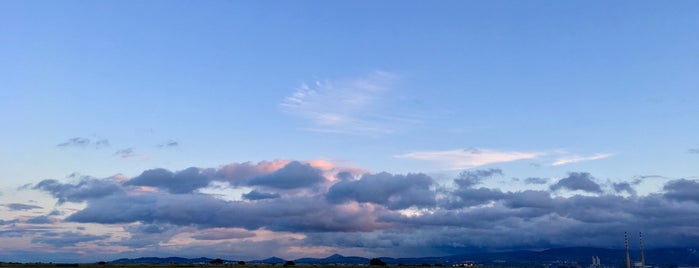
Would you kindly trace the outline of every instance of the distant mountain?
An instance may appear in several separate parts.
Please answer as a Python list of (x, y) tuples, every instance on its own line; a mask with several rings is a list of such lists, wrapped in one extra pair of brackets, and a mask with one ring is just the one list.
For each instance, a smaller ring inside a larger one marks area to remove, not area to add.
[[(214, 259), (207, 258), (203, 257), (199, 258), (193, 258), (171, 257), (164, 258), (154, 257), (140, 257), (142, 258), (130, 259), (124, 258), (116, 260), (109, 262), (111, 264), (207, 264), (214, 260)], [(224, 259), (224, 263), (230, 263), (233, 261), (225, 260)]]
[(273, 257), (262, 260), (257, 260), (249, 261), (249, 263), (254, 263), (271, 264), (281, 264), (285, 263), (286, 260), (276, 257)]
[[(524, 251), (492, 252), (488, 253), (478, 252), (439, 257), (400, 258), (380, 257), (380, 259), (390, 265), (422, 265), (427, 264), (432, 265), (439, 264), (447, 266), (469, 262), (486, 265), (494, 265), (521, 266), (551, 264), (574, 264), (585, 267), (591, 264), (591, 257), (598, 256), (603, 266), (610, 267), (625, 267), (625, 250), (584, 247), (571, 247), (569, 248), (558, 248), (539, 251)], [(647, 265), (654, 265), (659, 267), (682, 266), (699, 266), (699, 250), (690, 248), (670, 248), (666, 249), (651, 249), (644, 252)], [(202, 258), (190, 259), (177, 257), (161, 258), (149, 257), (151, 258), (121, 259), (109, 262), (113, 264), (167, 264), (172, 263), (185, 264), (208, 263), (214, 259)], [(323, 258), (301, 258), (293, 261), (298, 264), (361, 264), (365, 265), (369, 263), (369, 258), (353, 256), (344, 256), (336, 254)], [(283, 264), (286, 260), (276, 257), (266, 259), (249, 261), (247, 263)], [(630, 252), (632, 262), (640, 261), (640, 251)], [(224, 260), (224, 263), (234, 263), (234, 261)]]
[(339, 254), (335, 254), (328, 257), (320, 259), (318, 258), (303, 258), (293, 261), (298, 264), (368, 264), (370, 259), (362, 257), (351, 256), (347, 257)]

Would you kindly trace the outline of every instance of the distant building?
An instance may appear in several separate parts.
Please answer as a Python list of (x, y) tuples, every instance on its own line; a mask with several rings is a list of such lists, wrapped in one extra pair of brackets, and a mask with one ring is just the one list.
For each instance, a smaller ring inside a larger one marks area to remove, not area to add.
[(592, 258), (592, 262), (589, 268), (602, 268), (601, 262), (598, 256), (593, 256)]

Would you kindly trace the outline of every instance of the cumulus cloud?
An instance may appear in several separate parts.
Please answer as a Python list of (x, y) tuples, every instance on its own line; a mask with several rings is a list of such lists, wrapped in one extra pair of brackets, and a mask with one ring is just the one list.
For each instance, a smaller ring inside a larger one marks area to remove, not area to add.
[(262, 186), (281, 189), (290, 189), (308, 187), (319, 183), (325, 180), (320, 171), (312, 167), (308, 164), (304, 164), (297, 161), (293, 161), (282, 168), (270, 174), (257, 177), (250, 180), (248, 184), (255, 186)]
[(604, 153), (600, 153), (590, 156), (580, 156), (576, 155), (570, 156), (566, 156), (558, 159), (550, 165), (557, 166), (564, 165), (573, 163), (603, 159), (612, 156), (612, 154)]
[(11, 203), (9, 204), (4, 204), (3, 206), (7, 207), (9, 210), (14, 211), (22, 211), (27, 210), (40, 209), (44, 207), (28, 204), (15, 203)]
[[(336, 169), (289, 161), (231, 164), (209, 169), (199, 168), (177, 172), (150, 170), (129, 180), (101, 179), (82, 177), (78, 182), (64, 183), (53, 180), (44, 180), (32, 188), (46, 192), (63, 202), (84, 202), (79, 208), (69, 204), (56, 206), (67, 215), (29, 217), (0, 221), (0, 236), (16, 239), (24, 237), (42, 248), (81, 247), (103, 247), (142, 253), (168, 254), (192, 250), (199, 252), (222, 252), (237, 249), (255, 254), (249, 247), (256, 247), (257, 254), (272, 252), (290, 255), (312, 252), (330, 253), (385, 254), (439, 255), (463, 252), (472, 249), (502, 250), (573, 246), (615, 247), (619, 245), (618, 235), (626, 231), (643, 231), (657, 247), (699, 245), (696, 223), (699, 219), (698, 182), (689, 179), (669, 180), (662, 189), (645, 195), (631, 194), (633, 184), (622, 182), (608, 183), (614, 191), (603, 192), (591, 173), (570, 173), (545, 190), (525, 189), (510, 191), (485, 186), (484, 180), (505, 173), (499, 169), (470, 170), (457, 175), (450, 183), (440, 184), (427, 174), (355, 173), (336, 173), (337, 180), (306, 179)], [(230, 187), (245, 193), (242, 200), (225, 200), (198, 190), (200, 181), (230, 182)], [(203, 176), (195, 186), (175, 179), (179, 173), (188, 178)], [(559, 195), (554, 191), (571, 190), (571, 195)], [(65, 231), (76, 231), (75, 225), (87, 227), (79, 233)], [(101, 229), (109, 230), (110, 236), (98, 234)], [(269, 175), (273, 176), (260, 181), (254, 181)], [(538, 179), (534, 183), (549, 183)]]
[(595, 182), (593, 177), (589, 173), (583, 172), (571, 172), (568, 177), (564, 178), (560, 180), (555, 184), (550, 186), (550, 189), (555, 191), (556, 190), (565, 189), (573, 191), (578, 190), (593, 193), (601, 193), (602, 191), (600, 185)]
[(434, 184), (433, 179), (424, 174), (393, 175), (385, 172), (376, 174), (364, 174), (359, 180), (353, 181), (342, 181), (335, 184), (330, 188), (326, 196), (328, 200), (334, 203), (341, 203), (349, 201), (354, 201), (362, 203), (371, 203), (383, 205), (390, 209), (404, 209), (412, 206), (419, 207), (431, 207), (435, 205), (435, 193), (429, 189)]
[(75, 183), (62, 183), (54, 179), (49, 179), (43, 180), (32, 188), (50, 193), (53, 197), (58, 199), (58, 203), (61, 204), (67, 202), (79, 202), (91, 199), (96, 199), (124, 191), (110, 178), (106, 179), (98, 179), (86, 177)]
[(141, 175), (131, 179), (124, 183), (125, 185), (146, 186), (155, 187), (165, 189), (172, 193), (190, 193), (200, 188), (206, 187), (212, 180), (211, 175), (203, 173), (199, 168), (190, 167), (190, 168), (180, 171), (174, 172), (164, 169), (153, 169), (144, 171)]
[(626, 182), (622, 182), (618, 183), (613, 183), (612, 185), (614, 189), (617, 193), (625, 192), (631, 195), (636, 195), (637, 193), (635, 189), (634, 190), (632, 186), (630, 183)]
[(398, 158), (402, 158), (420, 160), (434, 162), (451, 169), (464, 169), (471, 168), (498, 163), (502, 163), (535, 158), (541, 155), (541, 153), (535, 152), (498, 151), (494, 150), (468, 149), (457, 149), (459, 150), (435, 151), (420, 151), (412, 152), (394, 156)]
[(681, 201), (690, 201), (699, 202), (699, 182), (692, 180), (682, 179), (671, 181), (664, 186), (665, 192), (666, 190), (665, 196), (670, 199)]

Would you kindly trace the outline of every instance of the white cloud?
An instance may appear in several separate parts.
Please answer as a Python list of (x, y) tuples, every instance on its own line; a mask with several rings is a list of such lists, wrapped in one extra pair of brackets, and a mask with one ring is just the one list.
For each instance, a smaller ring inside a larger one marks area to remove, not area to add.
[(331, 133), (377, 136), (394, 132), (397, 126), (409, 122), (415, 123), (415, 120), (401, 116), (391, 115), (386, 108), (386, 100), (392, 99), (384, 97), (391, 89), (391, 84), (397, 79), (396, 75), (381, 71), (375, 71), (370, 75), (357, 79), (342, 81), (316, 81), (312, 84), (302, 84), (295, 90), (293, 94), (285, 98), (280, 105), (283, 111), (292, 114), (297, 115), (310, 121), (310, 125), (301, 129), (309, 131)]
[(531, 159), (539, 157), (543, 153), (535, 152), (501, 151), (491, 150), (467, 149), (456, 149), (458, 150), (434, 151), (422, 151), (412, 152), (394, 156), (396, 157), (436, 162), (445, 166), (451, 169), (459, 169), (470, 168), (497, 163), (509, 162), (526, 159)]
[(550, 165), (554, 166), (557, 166), (574, 163), (585, 161), (588, 161), (602, 159), (612, 156), (612, 154), (604, 153), (600, 153), (590, 156), (579, 156), (577, 155), (567, 156), (556, 159), (557, 160)]

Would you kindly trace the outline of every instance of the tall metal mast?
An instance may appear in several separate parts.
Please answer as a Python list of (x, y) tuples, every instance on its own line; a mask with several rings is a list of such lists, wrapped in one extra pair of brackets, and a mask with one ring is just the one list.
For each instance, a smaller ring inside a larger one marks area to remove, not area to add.
[(627, 232), (624, 232), (625, 243), (626, 253), (626, 268), (631, 268), (630, 257), (629, 253), (628, 238)]
[(641, 260), (642, 268), (645, 268), (645, 262), (643, 246), (642, 237), (642, 232), (639, 232), (639, 238), (640, 248)]

